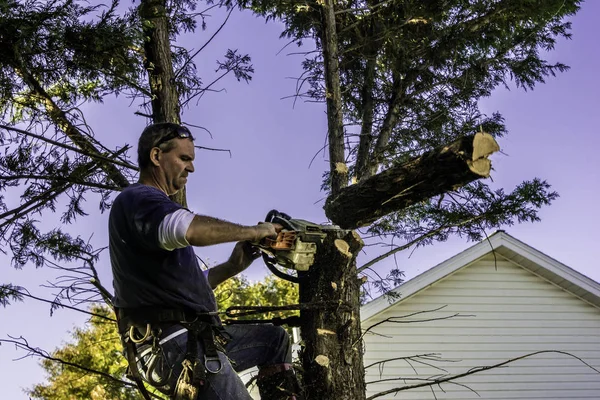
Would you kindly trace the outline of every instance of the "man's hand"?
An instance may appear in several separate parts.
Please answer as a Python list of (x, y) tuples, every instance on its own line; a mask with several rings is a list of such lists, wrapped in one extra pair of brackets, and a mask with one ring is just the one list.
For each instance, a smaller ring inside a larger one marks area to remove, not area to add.
[(256, 237), (254, 243), (259, 243), (262, 239), (266, 238), (270, 238), (275, 239), (278, 233), (283, 229), (282, 225), (275, 223), (263, 222), (259, 222), (256, 226)]
[(247, 241), (237, 242), (229, 258), (226, 262), (209, 269), (208, 278), (209, 283), (213, 289), (221, 283), (243, 271), (250, 266), (253, 261), (259, 257), (261, 251), (255, 246)]

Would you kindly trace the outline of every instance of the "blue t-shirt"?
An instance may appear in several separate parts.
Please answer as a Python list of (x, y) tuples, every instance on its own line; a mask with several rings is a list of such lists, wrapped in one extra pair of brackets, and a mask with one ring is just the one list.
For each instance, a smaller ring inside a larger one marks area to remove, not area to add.
[(158, 228), (165, 216), (183, 207), (170, 200), (165, 193), (156, 188), (140, 184), (133, 184), (124, 189), (116, 198), (111, 209), (109, 219), (109, 246), (115, 296), (113, 300), (116, 307), (123, 308), (155, 307), (164, 308), (185, 309), (199, 312), (216, 311), (217, 307), (213, 293), (206, 276), (201, 269), (191, 246), (170, 251), (162, 249), (159, 244)]

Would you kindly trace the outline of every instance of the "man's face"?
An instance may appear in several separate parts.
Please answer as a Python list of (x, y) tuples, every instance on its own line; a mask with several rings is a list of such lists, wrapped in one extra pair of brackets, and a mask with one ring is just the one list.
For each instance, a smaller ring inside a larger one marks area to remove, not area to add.
[(193, 161), (195, 157), (195, 150), (192, 140), (185, 138), (176, 138), (172, 140), (175, 142), (175, 147), (166, 153), (161, 151), (159, 159), (159, 166), (162, 180), (168, 195), (174, 194), (183, 188), (187, 182), (187, 178), (188, 174), (194, 172)]

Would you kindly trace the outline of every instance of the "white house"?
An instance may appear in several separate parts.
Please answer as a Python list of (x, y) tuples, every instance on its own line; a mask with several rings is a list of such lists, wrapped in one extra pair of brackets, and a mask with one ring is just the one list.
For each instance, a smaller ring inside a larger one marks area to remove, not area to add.
[[(496, 368), (461, 378), (455, 382), (383, 395), (377, 399), (466, 399), (503, 399), (520, 400), (541, 399), (600, 400), (600, 348), (600, 284), (501, 231), (402, 285), (393, 291), (400, 295), (400, 299), (379, 298), (365, 305), (361, 311), (364, 330), (379, 323), (365, 334), (365, 363), (368, 382), (381, 381), (368, 384), (368, 396), (402, 386), (420, 384), (427, 380), (466, 372), (477, 367), (492, 365), (530, 353), (548, 351)], [(399, 322), (381, 322), (391, 318)], [(416, 355), (426, 355), (419, 358), (405, 358)]]

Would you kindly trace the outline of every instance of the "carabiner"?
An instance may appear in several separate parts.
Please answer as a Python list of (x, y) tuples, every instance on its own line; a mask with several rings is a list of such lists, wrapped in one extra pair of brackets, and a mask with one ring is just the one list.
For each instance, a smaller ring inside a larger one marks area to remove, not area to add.
[(135, 336), (135, 326), (131, 326), (129, 331), (129, 335), (130, 339), (133, 343), (139, 344), (142, 343), (147, 340), (151, 333), (151, 328), (150, 324), (147, 324), (146, 329), (146, 331), (144, 335), (141, 339), (136, 339)]
[(158, 388), (159, 387), (165, 386), (168, 382), (173, 372), (171, 368), (169, 370), (169, 374), (164, 379), (154, 380), (153, 374), (156, 364), (159, 358), (163, 358), (158, 353), (154, 353), (150, 358), (147, 368), (146, 379), (150, 385)]

